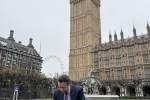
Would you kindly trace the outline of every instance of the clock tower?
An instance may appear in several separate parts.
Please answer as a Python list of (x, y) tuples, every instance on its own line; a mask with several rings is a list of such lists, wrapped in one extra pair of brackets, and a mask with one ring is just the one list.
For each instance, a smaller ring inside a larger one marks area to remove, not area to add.
[(69, 76), (71, 80), (80, 80), (80, 79), (85, 77), (88, 76), (88, 70), (90, 69), (94, 69), (93, 60), (92, 62), (93, 56), (92, 52), (91, 54), (90, 52), (93, 47), (96, 44), (100, 44), (101, 46), (101, 35), (100, 16), (100, 0), (70, 0), (70, 45), (69, 64)]

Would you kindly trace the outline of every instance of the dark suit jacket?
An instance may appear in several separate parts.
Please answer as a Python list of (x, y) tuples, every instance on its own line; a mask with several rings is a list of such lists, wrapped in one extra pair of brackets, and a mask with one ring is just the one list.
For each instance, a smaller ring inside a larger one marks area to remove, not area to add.
[[(79, 86), (75, 85), (71, 85), (73, 84), (69, 85), (71, 86), (70, 95), (70, 99), (73, 100), (86, 100), (83, 92), (83, 88)], [(52, 100), (64, 100), (64, 94), (58, 89), (57, 88), (54, 92), (54, 99)]]

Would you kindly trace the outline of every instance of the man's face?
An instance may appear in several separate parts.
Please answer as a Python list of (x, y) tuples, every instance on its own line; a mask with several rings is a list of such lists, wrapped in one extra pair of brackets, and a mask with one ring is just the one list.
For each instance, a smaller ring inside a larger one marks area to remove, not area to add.
[(58, 82), (58, 86), (61, 92), (64, 94), (69, 90), (70, 83), (69, 82), (68, 86), (66, 82), (61, 82), (63, 83)]

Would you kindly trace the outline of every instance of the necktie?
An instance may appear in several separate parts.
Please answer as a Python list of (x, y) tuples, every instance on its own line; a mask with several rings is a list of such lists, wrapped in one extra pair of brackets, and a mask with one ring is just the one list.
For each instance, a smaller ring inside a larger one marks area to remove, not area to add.
[(65, 96), (65, 100), (68, 100), (68, 97), (66, 93)]

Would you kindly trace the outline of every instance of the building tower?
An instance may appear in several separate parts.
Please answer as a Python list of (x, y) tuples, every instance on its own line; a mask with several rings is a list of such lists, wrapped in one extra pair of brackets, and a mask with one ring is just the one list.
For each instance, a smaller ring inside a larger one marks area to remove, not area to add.
[(100, 0), (70, 0), (70, 22), (70, 45), (69, 64), (69, 76), (71, 80), (79, 80), (84, 77), (88, 76), (88, 70), (94, 68), (94, 65), (92, 61), (93, 57), (93, 54), (90, 53), (91, 50), (95, 44), (100, 44), (101, 46), (101, 36), (100, 17)]

